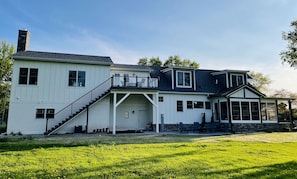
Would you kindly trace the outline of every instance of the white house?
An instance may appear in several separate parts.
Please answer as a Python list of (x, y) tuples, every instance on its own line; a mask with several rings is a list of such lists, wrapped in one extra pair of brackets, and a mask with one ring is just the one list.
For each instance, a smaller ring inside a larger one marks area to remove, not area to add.
[[(161, 131), (178, 130), (180, 122), (189, 127), (199, 123), (202, 128), (204, 124), (218, 124), (225, 126), (230, 130), (240, 130), (244, 128), (253, 129), (278, 128), (291, 123), (290, 118), (280, 119), (278, 113), (278, 98), (268, 98), (248, 83), (248, 71), (236, 70), (207, 70), (179, 67), (154, 67), (134, 65), (114, 64), (110, 57), (31, 51), (27, 50), (27, 31), (19, 31), (22, 36), (18, 38), (22, 43), (18, 44), (18, 52), (13, 56), (14, 62), (7, 133), (38, 134), (61, 134), (86, 131), (87, 133), (106, 132), (133, 131), (153, 130), (157, 133)], [(290, 104), (292, 99), (281, 99), (286, 101)], [(21, 40), (25, 33), (25, 40)]]

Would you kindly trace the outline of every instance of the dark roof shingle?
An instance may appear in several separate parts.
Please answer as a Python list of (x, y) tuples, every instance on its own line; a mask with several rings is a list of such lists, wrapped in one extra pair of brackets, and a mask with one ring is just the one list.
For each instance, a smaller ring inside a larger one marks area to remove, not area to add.
[(58, 53), (52, 52), (28, 51), (20, 51), (13, 55), (13, 58), (16, 59), (30, 60), (37, 61), (52, 61), (59, 62), (72, 63), (101, 64), (109, 65), (113, 64), (113, 63), (110, 57), (104, 56), (81, 55), (77, 54)]

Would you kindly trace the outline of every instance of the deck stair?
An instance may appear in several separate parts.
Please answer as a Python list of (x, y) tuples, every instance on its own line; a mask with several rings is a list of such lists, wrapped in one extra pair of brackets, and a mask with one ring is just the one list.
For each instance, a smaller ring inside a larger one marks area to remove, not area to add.
[(48, 136), (55, 133), (58, 130), (63, 126), (68, 123), (80, 114), (85, 111), (91, 106), (97, 102), (103, 99), (110, 94), (111, 82), (111, 78), (110, 78), (99, 85), (70, 104), (56, 113), (54, 119), (47, 119), (46, 131), (44, 134)]

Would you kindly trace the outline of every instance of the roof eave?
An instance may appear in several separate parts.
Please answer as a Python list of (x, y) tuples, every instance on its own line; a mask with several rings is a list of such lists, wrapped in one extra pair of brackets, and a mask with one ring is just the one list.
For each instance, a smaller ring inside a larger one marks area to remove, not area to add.
[(110, 65), (114, 63), (110, 62), (95, 61), (85, 60), (69, 59), (47, 58), (37, 57), (18, 56), (16, 56), (14, 55), (12, 56), (14, 60), (21, 60), (34, 61), (51, 62), (68, 63), (85, 64), (91, 64)]

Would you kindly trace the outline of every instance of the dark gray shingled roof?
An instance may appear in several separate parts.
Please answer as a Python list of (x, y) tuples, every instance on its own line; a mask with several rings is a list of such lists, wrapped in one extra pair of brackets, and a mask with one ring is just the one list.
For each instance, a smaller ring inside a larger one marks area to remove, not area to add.
[(215, 83), (216, 79), (217, 78), (210, 74), (218, 71), (214, 70), (194, 69), (193, 70), (195, 71), (196, 89), (195, 91), (194, 88), (176, 88), (172, 89), (171, 76), (171, 72), (162, 72), (163, 70), (167, 68), (168, 67), (150, 67), (154, 70), (150, 73), (152, 77), (159, 77), (160, 79), (160, 91), (177, 92), (187, 92), (208, 93), (215, 93), (219, 92), (222, 87), (222, 86)]
[(92, 64), (98, 64), (109, 65), (113, 64), (113, 63), (110, 57), (102, 56), (83, 55), (75, 54), (58, 53), (50, 52), (30, 51), (20, 51), (13, 55), (13, 58), (17, 60), (20, 59), (24, 60), (41, 61), (50, 61), (68, 63), (73, 63)]

